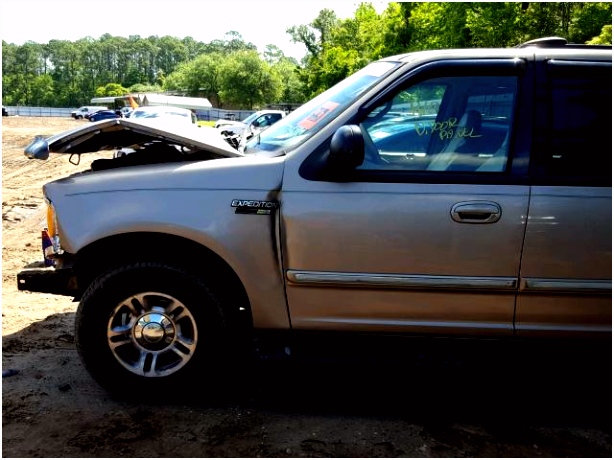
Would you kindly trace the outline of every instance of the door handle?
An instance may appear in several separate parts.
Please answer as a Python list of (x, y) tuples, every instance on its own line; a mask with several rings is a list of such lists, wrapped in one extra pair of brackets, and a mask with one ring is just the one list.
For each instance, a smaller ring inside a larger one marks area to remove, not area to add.
[(450, 213), (453, 220), (460, 223), (484, 224), (497, 222), (501, 216), (501, 208), (498, 203), (487, 201), (468, 201), (457, 203), (452, 206)]

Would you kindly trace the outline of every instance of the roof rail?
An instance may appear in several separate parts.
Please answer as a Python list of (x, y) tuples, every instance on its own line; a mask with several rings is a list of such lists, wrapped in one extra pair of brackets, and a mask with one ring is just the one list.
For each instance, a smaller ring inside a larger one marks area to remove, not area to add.
[(546, 48), (555, 48), (564, 47), (569, 43), (565, 38), (553, 36), (554, 37), (548, 37), (540, 38), (528, 41), (517, 46), (517, 48), (524, 48), (533, 46), (537, 47)]

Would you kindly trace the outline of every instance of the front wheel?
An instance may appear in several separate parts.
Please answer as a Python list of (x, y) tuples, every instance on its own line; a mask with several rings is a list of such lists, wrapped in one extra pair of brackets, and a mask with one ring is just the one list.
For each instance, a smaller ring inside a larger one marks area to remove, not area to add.
[[(145, 392), (162, 388), (183, 387), (211, 369), (220, 355), (224, 335), (224, 320), (218, 303), (201, 280), (178, 268), (158, 263), (141, 263), (114, 268), (95, 280), (85, 292), (77, 310), (75, 337), (78, 351), (88, 371), (101, 385), (112, 393), (131, 391)], [(209, 376), (210, 381), (214, 380), (216, 376)]]

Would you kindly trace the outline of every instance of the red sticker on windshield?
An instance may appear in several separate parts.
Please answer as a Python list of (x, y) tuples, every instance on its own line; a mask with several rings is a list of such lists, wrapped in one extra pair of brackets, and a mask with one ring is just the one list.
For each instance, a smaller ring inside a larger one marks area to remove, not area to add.
[(331, 101), (328, 101), (321, 106), (300, 122), (299, 126), (309, 131), (314, 126), (333, 110), (339, 106), (339, 104)]

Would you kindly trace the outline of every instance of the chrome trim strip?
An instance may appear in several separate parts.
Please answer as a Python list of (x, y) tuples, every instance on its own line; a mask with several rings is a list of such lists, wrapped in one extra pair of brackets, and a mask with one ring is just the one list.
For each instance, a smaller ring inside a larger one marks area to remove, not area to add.
[(612, 284), (611, 280), (571, 279), (558, 279), (536, 278), (521, 278), (520, 292), (572, 292), (588, 294), (607, 294), (611, 295), (612, 291)]
[(395, 320), (389, 319), (382, 320), (378, 319), (344, 318), (337, 318), (321, 317), (319, 318), (305, 318), (301, 321), (308, 322), (342, 324), (357, 324), (368, 325), (391, 326), (399, 326), (406, 327), (411, 326), (415, 327), (468, 329), (489, 329), (512, 330), (511, 323), (470, 322), (462, 322), (450, 321), (446, 322), (428, 321)]
[(517, 279), (512, 277), (481, 277), (459, 276), (411, 275), (363, 273), (328, 272), (288, 270), (286, 274), (286, 279), (293, 284), (304, 285), (323, 285), (335, 287), (374, 287), (408, 289), (462, 289), (479, 290), (488, 289), (515, 290), (517, 286)]
[(587, 325), (564, 325), (560, 324), (552, 325), (520, 324), (517, 323), (515, 329), (518, 331), (545, 331), (552, 332), (550, 331), (573, 332), (600, 332), (611, 333), (612, 330), (611, 326)]

